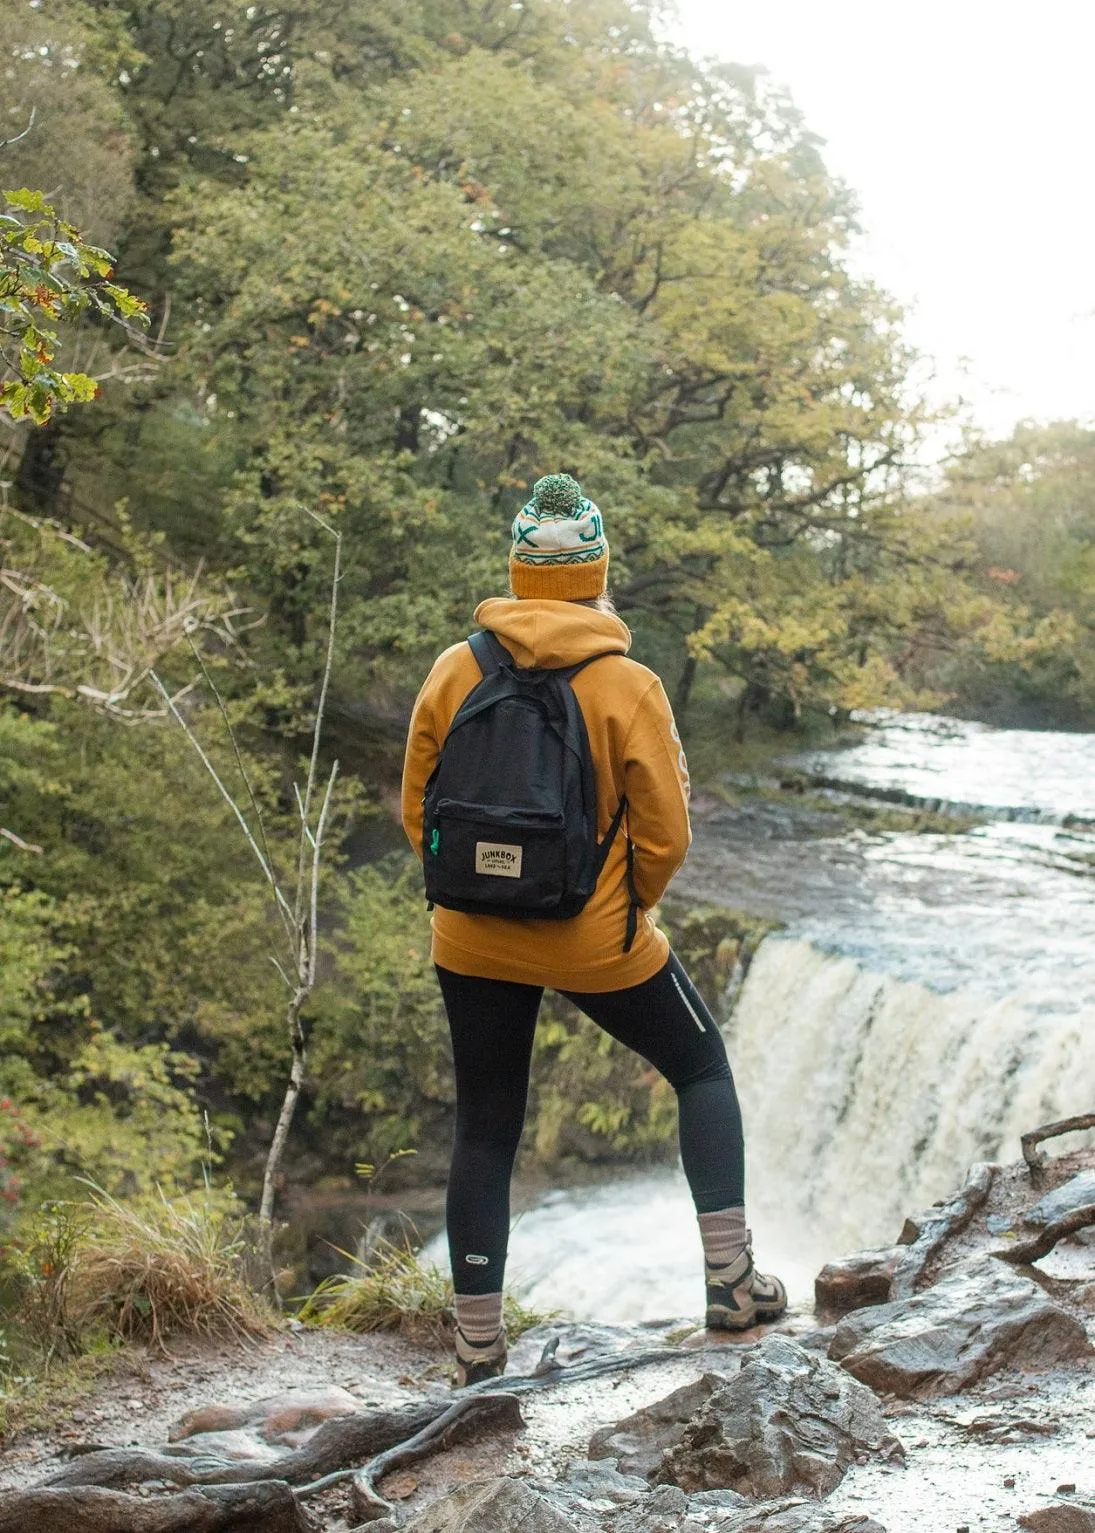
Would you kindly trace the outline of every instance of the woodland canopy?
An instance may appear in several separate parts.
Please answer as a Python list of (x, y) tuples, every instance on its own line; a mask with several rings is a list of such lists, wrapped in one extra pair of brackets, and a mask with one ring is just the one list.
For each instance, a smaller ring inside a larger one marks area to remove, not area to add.
[[(606, 513), (615, 599), (642, 659), (663, 673), (703, 778), (731, 760), (754, 729), (807, 729), (861, 707), (950, 706), (1005, 720), (1090, 727), (1095, 716), (1095, 434), (1073, 425), (1023, 426), (1006, 442), (975, 441), (933, 480), (920, 447), (932, 414), (916, 394), (897, 310), (846, 262), (857, 211), (799, 111), (761, 72), (694, 60), (667, 43), (648, 0), (290, 0), (44, 0), (6, 6), (1, 22), (0, 181), (9, 198), (0, 234), (3, 496), (0, 527), (0, 1051), (0, 1235), (78, 1169), (115, 1193), (186, 1185), (212, 1157), (250, 1194), (287, 1069), (280, 978), (269, 960), (269, 893), (221, 798), (149, 680), (158, 669), (226, 783), (245, 767), (277, 856), (294, 836), (292, 783), (308, 751), (327, 638), (331, 545), (309, 511), (342, 533), (344, 567), (324, 751), (343, 765), (335, 806), (337, 857), (325, 884), (322, 977), (307, 1010), (311, 1070), (293, 1153), (296, 1174), (350, 1176), (355, 1161), (415, 1145), (424, 1176), (436, 1173), (448, 1131), (451, 1088), (418, 879), (393, 820), (403, 735), (413, 694), (437, 650), (468, 633), (477, 600), (504, 589), (508, 524), (539, 473), (573, 471)], [(673, 1113), (656, 1084), (559, 1006), (541, 1029), (533, 1156), (665, 1154)]]

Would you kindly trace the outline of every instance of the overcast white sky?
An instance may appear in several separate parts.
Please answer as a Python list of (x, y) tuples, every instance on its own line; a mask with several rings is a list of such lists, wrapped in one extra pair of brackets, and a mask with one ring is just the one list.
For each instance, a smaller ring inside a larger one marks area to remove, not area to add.
[(865, 232), (854, 262), (910, 308), (906, 333), (936, 361), (935, 398), (966, 397), (977, 423), (1003, 434), (1021, 417), (1095, 419), (1095, 0), (711, 0), (677, 0), (679, 21), (673, 32), (693, 53), (766, 66), (773, 78), (788, 86), (812, 130), (824, 138), (827, 163), (858, 195)]

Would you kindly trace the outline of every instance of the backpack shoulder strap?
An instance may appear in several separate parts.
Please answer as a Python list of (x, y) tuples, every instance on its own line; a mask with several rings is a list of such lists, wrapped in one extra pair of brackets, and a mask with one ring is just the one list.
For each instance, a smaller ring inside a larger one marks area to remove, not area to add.
[(599, 652), (588, 657), (574, 665), (558, 669), (559, 673), (571, 682), (577, 674), (596, 661), (614, 655), (620, 655), (620, 651), (614, 650), (610, 651)]
[(513, 663), (513, 657), (492, 632), (484, 629), (471, 634), (467, 641), (478, 664), (484, 678), (505, 666)]

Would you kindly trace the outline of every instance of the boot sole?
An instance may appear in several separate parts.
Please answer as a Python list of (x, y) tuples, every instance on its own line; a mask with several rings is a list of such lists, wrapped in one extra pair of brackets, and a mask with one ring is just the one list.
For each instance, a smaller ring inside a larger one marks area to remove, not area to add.
[(722, 1306), (711, 1306), (706, 1310), (705, 1323), (707, 1329), (736, 1332), (750, 1329), (758, 1324), (771, 1323), (781, 1318), (786, 1312), (786, 1305), (770, 1308), (754, 1307), (751, 1312), (732, 1311)]
[(507, 1360), (505, 1356), (500, 1359), (487, 1362), (458, 1365), (455, 1388), (460, 1389), (491, 1379), (501, 1377), (504, 1373)]

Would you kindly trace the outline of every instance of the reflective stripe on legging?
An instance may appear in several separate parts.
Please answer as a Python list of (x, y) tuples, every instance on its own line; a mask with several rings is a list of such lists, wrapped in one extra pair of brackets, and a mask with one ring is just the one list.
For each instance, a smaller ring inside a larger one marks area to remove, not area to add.
[[(543, 992), (541, 987), (460, 974), (437, 968), (450, 1026), (457, 1090), (456, 1126), (447, 1200), (447, 1222), (455, 1291), (468, 1294), (497, 1292), (502, 1287), (508, 1239), (510, 1177), (524, 1119), (535, 1024)], [(565, 994), (603, 1030), (642, 1056), (670, 1082), (678, 1096), (681, 1159), (698, 1213), (740, 1206), (744, 1200), (744, 1152), (741, 1115), (723, 1041), (716, 1022), (674, 954), (662, 969), (642, 984), (617, 991)]]

